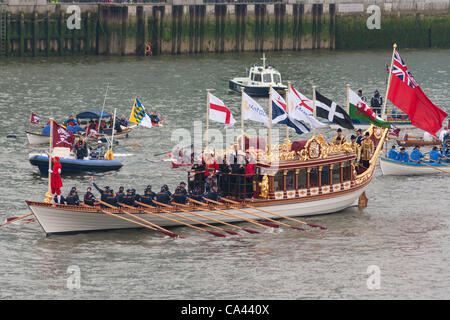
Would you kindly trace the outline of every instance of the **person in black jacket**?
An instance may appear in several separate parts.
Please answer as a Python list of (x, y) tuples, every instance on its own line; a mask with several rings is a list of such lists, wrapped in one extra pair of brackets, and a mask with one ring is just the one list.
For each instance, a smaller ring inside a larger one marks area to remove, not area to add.
[(156, 204), (152, 201), (155, 199), (156, 195), (155, 193), (151, 191), (151, 185), (150, 188), (147, 187), (144, 192), (144, 193), (140, 198), (140, 202), (141, 202), (148, 205), (156, 206)]
[(161, 189), (161, 191), (156, 194), (157, 201), (161, 203), (168, 204), (170, 204), (170, 199), (171, 193), (170, 196), (166, 189), (164, 185)]
[(68, 195), (65, 200), (67, 205), (72, 205), (79, 206), (80, 204), (79, 195), (78, 197), (77, 191), (75, 187), (73, 187)]
[(124, 187), (120, 185), (119, 190), (116, 194), (117, 202), (121, 203), (123, 202), (123, 198), (125, 195), (124, 191)]
[(179, 186), (181, 193), (182, 193), (187, 196), (188, 193), (186, 189), (186, 183), (183, 181), (181, 181)]
[(175, 203), (182, 204), (186, 204), (187, 202), (187, 195), (184, 193), (183, 192), (181, 187), (177, 187), (174, 194), (172, 195), (172, 199)]
[(197, 201), (203, 202), (205, 201), (203, 195), (199, 189), (198, 187), (195, 187), (193, 191), (190, 193), (189, 197)]
[(84, 202), (85, 204), (90, 206), (94, 206), (95, 202), (97, 201), (94, 195), (91, 191), (92, 190), (90, 186), (89, 188), (88, 186), (86, 194), (84, 196)]
[(111, 205), (116, 206), (117, 206), (117, 200), (113, 190), (109, 186), (105, 186), (103, 190), (101, 189), (93, 182), (94, 187), (96, 188), (101, 195), (101, 201), (102, 201)]
[(81, 138), (78, 138), (73, 147), (73, 151), (76, 155), (76, 158), (79, 159), (83, 159), (88, 156), (88, 152), (87, 145), (85, 140)]
[(205, 197), (206, 198), (215, 201), (219, 201), (220, 199), (220, 197), (218, 193), (218, 189), (217, 185), (214, 185), (211, 190), (211, 191), (206, 194)]

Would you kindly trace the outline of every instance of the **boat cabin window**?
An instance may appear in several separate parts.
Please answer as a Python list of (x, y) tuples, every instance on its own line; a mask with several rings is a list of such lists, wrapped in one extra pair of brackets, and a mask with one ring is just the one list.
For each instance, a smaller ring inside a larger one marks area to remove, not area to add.
[(273, 77), (273, 82), (276, 83), (281, 83), (281, 78), (279, 74), (275, 74), (274, 72)]
[(249, 78), (252, 80), (254, 80), (254, 74), (255, 73), (251, 72)]
[(254, 74), (254, 78), (253, 80), (257, 82), (261, 82), (261, 75), (260, 73), (256, 73)]
[(298, 176), (298, 189), (306, 189), (307, 187), (307, 173), (305, 168), (301, 168), (303, 169), (299, 169)]
[(271, 74), (264, 74), (263, 77), (265, 83), (270, 83), (272, 81), (271, 76)]
[(295, 172), (294, 170), (290, 170), (287, 172), (286, 179), (286, 190), (295, 190)]
[(340, 167), (340, 163), (337, 163), (332, 165), (332, 184), (337, 184), (341, 182), (340, 177), (341, 170)]
[(350, 161), (346, 161), (345, 163), (344, 161), (343, 172), (343, 181), (349, 181), (351, 178), (351, 172), (352, 168), (351, 163)]
[(284, 189), (284, 176), (283, 171), (279, 171), (275, 174), (274, 181), (274, 190), (277, 191), (283, 191)]
[(330, 177), (330, 167), (327, 165), (326, 165), (322, 167), (321, 178), (321, 185), (329, 185)]
[(314, 187), (318, 187), (319, 186), (318, 175), (319, 174), (318, 167), (312, 167), (310, 173), (310, 188)]

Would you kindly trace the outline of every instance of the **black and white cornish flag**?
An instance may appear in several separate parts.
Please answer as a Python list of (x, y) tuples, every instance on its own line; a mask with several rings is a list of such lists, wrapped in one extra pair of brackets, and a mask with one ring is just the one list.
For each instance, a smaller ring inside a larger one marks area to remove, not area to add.
[(344, 128), (350, 129), (354, 129), (351, 118), (350, 117), (345, 110), (334, 102), (320, 94), (320, 93), (316, 91), (316, 115), (319, 117), (324, 118), (339, 125)]

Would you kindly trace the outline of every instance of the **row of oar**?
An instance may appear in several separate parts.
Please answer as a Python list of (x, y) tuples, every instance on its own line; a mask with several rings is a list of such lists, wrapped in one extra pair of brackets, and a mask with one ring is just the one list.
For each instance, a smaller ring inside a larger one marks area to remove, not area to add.
[[(446, 170), (441, 169), (437, 167), (433, 166), (430, 165), (425, 163), (426, 162), (419, 162), (422, 164), (426, 166), (434, 169), (445, 173), (450, 174), (450, 172)], [(424, 158), (424, 160), (432, 161), (433, 162), (437, 162), (439, 163), (439, 162), (428, 158)], [(441, 164), (447, 167), (450, 167), (450, 165), (444, 163), (440, 163)], [(444, 157), (445, 159), (449, 159), (448, 157)]]
[[(160, 211), (166, 213), (168, 216), (153, 212), (154, 207), (137, 201), (140, 212), (152, 215), (161, 219), (170, 221), (177, 225), (183, 225), (193, 229), (211, 234), (217, 237), (225, 237), (225, 233), (232, 235), (239, 235), (234, 231), (224, 228), (226, 227), (243, 231), (253, 234), (261, 233), (259, 231), (239, 226), (208, 216), (192, 211), (192, 207), (184, 204), (180, 204), (170, 205), (154, 201)], [(282, 226), (305, 232), (305, 229), (280, 221), (273, 219), (258, 213), (247, 210), (241, 208), (242, 204), (229, 199), (222, 198), (227, 203), (226, 208), (241, 212), (263, 220), (254, 220), (219, 208), (216, 206), (225, 204), (213, 200), (207, 199), (208, 204), (192, 199), (189, 200), (200, 207), (200, 210), (227, 217), (240, 221), (246, 221), (258, 227), (266, 229), (271, 228), (278, 228)], [(140, 226), (155, 231), (162, 233), (173, 238), (182, 238), (182, 236), (172, 232), (160, 226), (129, 211), (128, 209), (134, 210), (137, 208), (121, 203), (118, 208), (102, 201), (98, 202), (104, 207), (98, 207), (97, 210), (102, 213)], [(325, 227), (309, 223), (293, 218), (282, 215), (247, 204), (244, 205), (248, 208), (277, 217), (282, 218), (304, 225), (325, 230)], [(20, 220), (32, 215), (32, 212), (22, 216), (8, 219), (8, 221), (1, 226)], [(121, 214), (113, 213), (105, 208), (119, 209)], [(168, 209), (175, 209), (191, 216), (183, 215)], [(213, 225), (204, 221), (209, 221), (219, 225)], [(208, 227), (215, 230), (215, 231), (205, 229), (204, 227)], [(93, 208), (83, 203), (81, 205), (87, 207)], [(193, 224), (180, 220), (180, 219), (195, 223)], [(204, 219), (202, 221), (196, 218)]]
[[(147, 209), (154, 209), (154, 207), (140, 202), (135, 202), (140, 206), (139, 210), (144, 213), (152, 215), (161, 219), (170, 221), (178, 225), (183, 225), (193, 229), (211, 234), (217, 237), (225, 237), (225, 233), (233, 235), (238, 235), (238, 233), (225, 228), (225, 227), (241, 230), (253, 234), (260, 233), (259, 231), (232, 224), (221, 220), (192, 211), (192, 207), (182, 204), (170, 205), (154, 201), (158, 206), (158, 210), (170, 216), (160, 214)], [(287, 227), (301, 231), (305, 231), (305, 229), (290, 225), (286, 223), (272, 219), (266, 216), (240, 208), (241, 204), (232, 200), (224, 198), (223, 200), (229, 203), (228, 208), (242, 212), (264, 220), (256, 220), (238, 215), (228, 211), (221, 209), (214, 205), (222, 205), (224, 204), (213, 200), (207, 199), (208, 204), (192, 199), (189, 200), (201, 207), (201, 210), (242, 221), (248, 222), (260, 228), (279, 228), (279, 226)], [(134, 210), (137, 208), (121, 203), (120, 207), (116, 207), (99, 200), (99, 202), (102, 206), (114, 209), (118, 208), (120, 212), (128, 217), (123, 216), (101, 208), (97, 209), (102, 213), (133, 223), (145, 228), (162, 233), (173, 238), (182, 238), (182, 236), (172, 232), (129, 211), (128, 209)], [(254, 210), (289, 220), (315, 228), (325, 230), (325, 227), (309, 223), (293, 218), (285, 216), (263, 209), (249, 205), (245, 205)], [(168, 209), (174, 209), (196, 217), (195, 218), (175, 212)], [(212, 222), (223, 226), (213, 225), (197, 218)], [(215, 230), (205, 229), (205, 226)], [(186, 220), (194, 224), (189, 223), (181, 220)]]

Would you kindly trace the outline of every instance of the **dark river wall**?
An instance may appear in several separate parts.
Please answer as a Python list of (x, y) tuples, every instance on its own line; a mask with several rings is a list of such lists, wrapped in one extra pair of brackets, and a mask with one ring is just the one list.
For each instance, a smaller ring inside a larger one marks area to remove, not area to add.
[(394, 41), (401, 47), (419, 48), (426, 47), (450, 48), (450, 17), (448, 0), (436, 1), (437, 5), (427, 5), (426, 1), (393, 1), (387, 4), (372, 1), (380, 7), (380, 29), (368, 29), (367, 19), (376, 12), (368, 11), (371, 1), (361, 1), (361, 4), (324, 1), (320, 3), (290, 0), (276, 2), (214, 3), (190, 0), (174, 1), (170, 3), (120, 4), (90, 4), (80, 3), (81, 15), (80, 29), (68, 29), (67, 22), (73, 12), (66, 12), (70, 4), (22, 5), (0, 5), (0, 56), (117, 55), (145, 55), (149, 50), (152, 55), (212, 52), (267, 51), (317, 49), (362, 49), (391, 47)]

